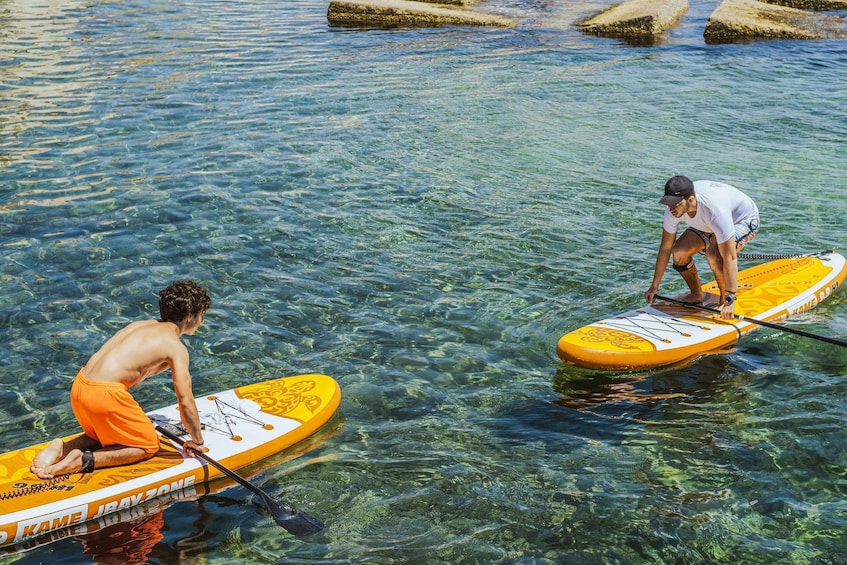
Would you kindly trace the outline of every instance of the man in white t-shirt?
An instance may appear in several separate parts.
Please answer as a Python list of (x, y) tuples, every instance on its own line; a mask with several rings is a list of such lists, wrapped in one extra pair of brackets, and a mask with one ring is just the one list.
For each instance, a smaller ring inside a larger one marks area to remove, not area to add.
[[(736, 253), (757, 235), (759, 227), (759, 213), (755, 202), (748, 196), (731, 185), (706, 180), (694, 182), (684, 176), (674, 176), (665, 184), (665, 194), (659, 201), (666, 206), (663, 222), (663, 233), (656, 261), (652, 283), (644, 295), (647, 302), (652, 304), (670, 258), (673, 258), (673, 268), (681, 274), (690, 291), (683, 301), (699, 304), (707, 300), (708, 296), (702, 289), (693, 257), (698, 252), (705, 255), (719, 287), (721, 305), (720, 314), (723, 319), (733, 319), (738, 270)], [(676, 237), (678, 226), (683, 221), (689, 226), (680, 237)]]

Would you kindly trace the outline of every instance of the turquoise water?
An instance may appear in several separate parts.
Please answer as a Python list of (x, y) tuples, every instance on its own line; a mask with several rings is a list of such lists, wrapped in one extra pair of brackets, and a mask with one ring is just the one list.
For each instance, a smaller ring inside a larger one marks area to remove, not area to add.
[[(96, 1), (0, 0), (0, 318), (5, 349), (0, 376), (0, 429), (9, 450), (76, 430), (67, 397), (75, 371), (112, 332), (130, 320), (156, 315), (156, 293), (174, 277), (192, 276), (208, 286), (215, 303), (198, 335), (187, 339), (197, 394), (288, 374), (319, 372), (335, 376), (344, 391), (339, 417), (311, 444), (267, 463), (252, 480), (328, 524), (327, 531), (305, 540), (288, 536), (238, 487), (204, 499), (171, 503), (160, 515), (162, 537), (147, 556), (153, 563), (839, 563), (847, 561), (845, 350), (771, 329), (756, 332), (731, 352), (676, 370), (612, 376), (563, 366), (555, 355), (555, 340), (573, 327), (642, 304), (660, 234), (660, 186), (675, 172), (732, 183), (756, 198), (764, 228), (749, 252), (784, 253), (839, 248), (845, 231), (844, 162), (847, 121), (847, 43), (789, 41), (706, 46), (701, 30), (715, 3), (694, 3), (681, 25), (652, 47), (581, 35), (568, 24), (597, 5), (495, 0), (485, 6), (521, 18), (517, 29), (346, 29), (327, 26), (326, 3), (312, 0)], [(106, 562), (94, 539), (66, 537), (1, 562), (62, 563)], [(847, 331), (847, 295), (841, 293), (795, 323), (803, 330), (843, 339)], [(150, 409), (175, 402), (166, 375), (135, 389), (139, 401)], [(682, 290), (670, 274), (663, 289)], [(129, 524), (115, 538), (133, 537)]]

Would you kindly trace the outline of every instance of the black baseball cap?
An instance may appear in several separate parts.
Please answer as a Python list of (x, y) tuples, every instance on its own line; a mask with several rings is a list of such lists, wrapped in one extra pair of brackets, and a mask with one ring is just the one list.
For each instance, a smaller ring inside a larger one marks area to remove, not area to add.
[(664, 192), (664, 196), (660, 199), (660, 203), (670, 207), (674, 207), (683, 199), (694, 195), (694, 186), (691, 180), (684, 176), (679, 175), (669, 179), (665, 185)]

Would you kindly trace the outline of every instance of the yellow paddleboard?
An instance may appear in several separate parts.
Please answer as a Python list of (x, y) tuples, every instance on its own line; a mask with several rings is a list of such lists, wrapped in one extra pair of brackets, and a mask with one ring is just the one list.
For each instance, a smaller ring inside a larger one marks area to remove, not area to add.
[[(728, 321), (715, 319), (714, 314), (658, 301), (652, 305), (589, 324), (565, 334), (557, 343), (557, 353), (563, 361), (582, 367), (606, 370), (635, 370), (675, 364), (726, 348), (757, 327), (754, 323), (738, 319)], [(735, 310), (739, 316), (767, 322), (778, 322), (808, 311), (827, 298), (841, 286), (847, 276), (847, 263), (842, 255), (831, 251), (816, 255), (771, 261), (739, 272), (737, 300)], [(703, 285), (704, 291), (717, 294), (719, 289), (714, 281)]]
[[(14, 544), (61, 529), (76, 528), (77, 533), (85, 534), (85, 524), (157, 500), (171, 500), (192, 497), (200, 486), (223, 475), (217, 469), (198, 458), (186, 456), (168, 440), (162, 438), (160, 451), (151, 459), (132, 465), (99, 469), (87, 475), (74, 474), (51, 480), (40, 480), (28, 470), (32, 459), (47, 443), (23, 448), (0, 455), (0, 546)], [(195, 399), (204, 428), (204, 439), (208, 455), (230, 470), (235, 470), (262, 460), (308, 437), (324, 425), (335, 413), (340, 403), (340, 388), (334, 379), (325, 375), (309, 374), (259, 382)], [(147, 414), (159, 425), (176, 425), (180, 422), (176, 404)]]

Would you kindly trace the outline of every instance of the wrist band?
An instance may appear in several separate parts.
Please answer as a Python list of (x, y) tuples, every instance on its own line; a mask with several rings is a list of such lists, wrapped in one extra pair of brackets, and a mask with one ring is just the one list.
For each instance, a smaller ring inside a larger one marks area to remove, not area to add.
[(82, 458), (82, 466), (79, 472), (84, 474), (93, 472), (95, 467), (95, 461), (93, 453), (90, 451), (83, 451)]

